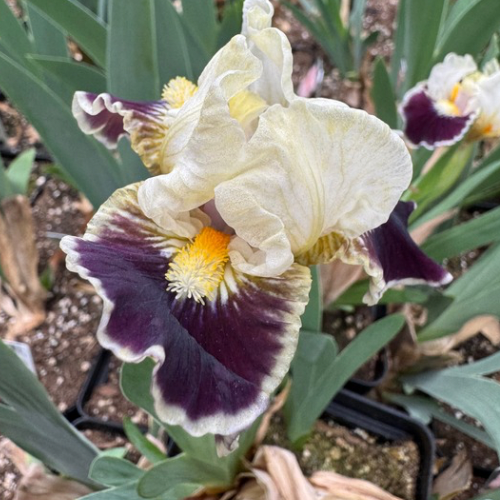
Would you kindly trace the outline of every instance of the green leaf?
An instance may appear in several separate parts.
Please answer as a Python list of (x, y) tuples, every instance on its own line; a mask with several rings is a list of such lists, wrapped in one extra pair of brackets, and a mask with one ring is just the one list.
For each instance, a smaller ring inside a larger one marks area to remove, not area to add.
[(242, 18), (243, 0), (236, 0), (226, 3), (224, 8), (222, 21), (221, 21), (217, 38), (216, 49), (220, 48), (228, 42), (232, 37), (241, 32), (242, 24)]
[(68, 58), (68, 52), (65, 34), (61, 31), (59, 27), (52, 22), (45, 13), (32, 4), (27, 3), (27, 12), (31, 29), (33, 35), (35, 52), (38, 54), (57, 56)]
[(111, 0), (109, 8), (110, 18), (108, 32), (108, 50), (107, 59), (108, 91), (125, 99), (136, 100), (155, 100), (159, 98), (161, 92), (159, 79), (158, 58), (156, 42), (156, 29), (154, 0), (136, 0), (129, 2), (124, 9), (123, 0)]
[(476, 171), (465, 180), (458, 185), (446, 198), (424, 214), (411, 224), (410, 231), (430, 220), (453, 208), (460, 206), (465, 198), (476, 188), (482, 183), (486, 181), (495, 174), (500, 171), (500, 161), (489, 164), (488, 166)]
[(491, 243), (500, 240), (500, 208), (495, 208), (476, 218), (431, 236), (422, 246), (422, 250), (431, 257), (438, 261), (448, 258)]
[(101, 93), (106, 91), (106, 78), (103, 72), (96, 67), (82, 62), (77, 62), (59, 57), (30, 54), (26, 57), (44, 71), (58, 80), (68, 88), (68, 92), (72, 94), (79, 90), (84, 90), (88, 92)]
[(28, 187), (29, 178), (33, 165), (35, 154), (35, 149), (31, 148), (21, 154), (12, 161), (7, 170), (6, 174), (10, 184), (15, 194), (26, 195)]
[(215, 52), (218, 27), (216, 20), (217, 14), (215, 2), (203, 0), (182, 0), (182, 16), (188, 29), (195, 39), (197, 39), (201, 47), (203, 47), (209, 57)]
[(441, 61), (447, 53), (454, 52), (460, 54), (471, 54), (475, 56), (485, 48), (489, 42), (492, 36), (500, 27), (500, 17), (498, 14), (498, 0), (457, 0), (454, 4), (447, 19), (442, 32), (437, 43), (436, 52), (434, 60), (436, 62)]
[(165, 454), (147, 438), (131, 420), (128, 416), (123, 419), (124, 429), (128, 439), (139, 452), (152, 463), (154, 464), (165, 459)]
[(318, 270), (316, 266), (311, 266), (312, 283), (309, 297), (309, 301), (303, 314), (301, 320), (303, 329), (315, 332), (321, 331), (322, 325), (322, 300)]
[(159, 60), (159, 79), (162, 84), (166, 84), (171, 79), (177, 76), (183, 76), (195, 82), (195, 75), (183, 26), (179, 15), (175, 8), (170, 0), (155, 0), (157, 48)]
[(404, 382), (410, 386), (418, 389), (462, 411), (472, 417), (480, 421), (493, 442), (496, 450), (500, 453), (500, 428), (498, 424), (498, 415), (500, 411), (500, 384), (493, 380), (481, 377), (486, 364), (495, 371), (500, 371), (500, 352), (482, 360), (480, 369), (475, 370), (476, 363), (438, 371), (428, 372), (403, 378)]
[(481, 69), (484, 70), (484, 66), (493, 59), (497, 59), (500, 53), (499, 41), (499, 37), (496, 32), (492, 37), (484, 55), (481, 62)]
[[(361, 66), (365, 50), (369, 44), (365, 43), (362, 36), (363, 34), (363, 21), (367, 0), (354, 0), (349, 21), (350, 33), (352, 38), (352, 42), (354, 63), (354, 68), (358, 73)], [(372, 33), (368, 38), (376, 39), (376, 35), (373, 37), (374, 33)]]
[(500, 295), (500, 274), (491, 271), (500, 268), (500, 245), (497, 244), (486, 252), (466, 273), (456, 280), (446, 289), (445, 296), (455, 300), (433, 321), (426, 325), (418, 335), (419, 341), (432, 340), (456, 332), (469, 320), (479, 315), (494, 315), (500, 318), (500, 303), (497, 299)]
[[(26, 0), (31, 4), (37, 7), (42, 11), (56, 24), (64, 31), (68, 33), (77, 43), (99, 66), (104, 67), (106, 59), (106, 27), (98, 17), (92, 12), (75, 0)], [(33, 52), (32, 49), (27, 52)]]
[(105, 456), (100, 456), (95, 459), (91, 466), (89, 477), (97, 483), (107, 486), (121, 486), (133, 482), (137, 482), (144, 474), (144, 470), (138, 468), (137, 466), (130, 462), (121, 458)]
[(403, 86), (404, 91), (412, 87), (418, 82), (427, 78), (433, 63), (433, 54), (443, 16), (448, 0), (403, 0), (405, 3), (403, 25), (398, 27), (398, 32), (401, 28), (404, 34), (403, 43), (403, 57), (406, 62), (406, 71)]
[(230, 482), (240, 466), (240, 460), (246, 453), (253, 443), (255, 433), (259, 424), (259, 419), (246, 431), (241, 434), (238, 449), (225, 458), (218, 458), (215, 443), (214, 436), (209, 434), (199, 437), (194, 437), (178, 426), (167, 425), (161, 422), (157, 416), (154, 407), (154, 401), (150, 391), (154, 362), (149, 358), (137, 364), (123, 364), (121, 372), (121, 386), (123, 394), (133, 403), (146, 411), (158, 421), (181, 449), (187, 454), (195, 457), (198, 461), (216, 465), (219, 470), (219, 476), (224, 477)]
[(13, 441), (19, 446), (51, 468), (63, 474), (88, 484), (88, 474), (92, 460), (97, 456), (98, 451), (90, 442), (65, 420), (51, 401), (42, 385), (12, 350), (0, 340), (0, 365), (2, 369), (2, 375), (0, 379), (0, 398), (4, 404), (0, 404), (0, 432)]
[(302, 401), (310, 395), (325, 372), (333, 362), (338, 353), (338, 347), (334, 339), (331, 335), (313, 332), (301, 331), (298, 345), (291, 369), (293, 382), (290, 393), (286, 401), (283, 411), (287, 425), (292, 421), (296, 412), (300, 407)]
[(75, 181), (79, 188), (96, 208), (109, 197), (112, 192), (122, 185), (119, 179), (119, 170), (116, 162), (108, 151), (91, 137), (85, 135), (79, 128), (70, 110), (50, 88), (45, 84), (14, 61), (0, 52), (0, 86), (10, 99), (40, 133), (47, 148)]
[(374, 104), (377, 117), (384, 121), (386, 123), (392, 128), (397, 128), (398, 124), (398, 117), (396, 105), (396, 101), (389, 75), (386, 68), (383, 58), (379, 57), (375, 63), (373, 77), (373, 85), (371, 91), (371, 96)]
[(0, 165), (0, 201), (7, 197), (14, 195), (15, 193), (14, 189), (9, 180), (6, 174), (6, 171), (3, 165)]
[[(323, 370), (307, 394), (299, 401), (294, 402), (290, 415), (288, 427), (288, 434), (292, 442), (299, 442), (303, 436), (309, 433), (314, 423), (320, 416), (331, 400), (357, 369), (361, 366), (393, 338), (400, 330), (404, 323), (404, 318), (399, 315), (391, 315), (374, 323), (364, 330), (327, 366)], [(307, 358), (301, 357), (300, 364), (304, 363), (304, 370), (308, 370), (305, 365)]]
[[(77, 500), (144, 500), (144, 497), (140, 496), (137, 491), (137, 482), (135, 482), (90, 494)], [(198, 484), (183, 484), (172, 489), (159, 497), (157, 497), (153, 500), (183, 500), (199, 489), (200, 485)]]
[(432, 418), (433, 418), (453, 427), (462, 433), (467, 435), (493, 449), (494, 445), (488, 434), (477, 427), (462, 420), (457, 419), (456, 417), (443, 409), (436, 401), (426, 397), (418, 396), (409, 396), (398, 394), (386, 394), (383, 396), (391, 402), (404, 407), (409, 414), (414, 418), (421, 420), (425, 425), (429, 424)]
[(411, 221), (417, 220), (428, 208), (432, 203), (446, 195), (456, 183), (465, 170), (470, 167), (474, 154), (476, 148), (474, 144), (459, 144), (450, 148), (439, 158), (431, 169), (424, 175), (414, 182), (408, 192), (410, 195), (404, 198), (417, 202), (417, 209), (411, 214)]
[(203, 462), (185, 454), (178, 456), (164, 461), (152, 467), (143, 477), (139, 482), (137, 491), (141, 497), (148, 498), (154, 498), (159, 496), (175, 487), (188, 484), (195, 484), (213, 487), (226, 487), (231, 484), (226, 477), (220, 475), (220, 468), (214, 463)]
[(121, 164), (120, 162), (121, 176), (124, 184), (129, 184), (147, 179), (150, 175), (140, 158), (135, 151), (133, 151), (130, 145), (130, 141), (125, 137), (120, 139), (118, 146), (118, 151), (120, 156)]
[(33, 52), (34, 48), (33, 41), (29, 38), (28, 34), (20, 22), (13, 13), (5, 0), (0, 0), (0, 41), (17, 60), (20, 63), (26, 65), (25, 54), (28, 53)]

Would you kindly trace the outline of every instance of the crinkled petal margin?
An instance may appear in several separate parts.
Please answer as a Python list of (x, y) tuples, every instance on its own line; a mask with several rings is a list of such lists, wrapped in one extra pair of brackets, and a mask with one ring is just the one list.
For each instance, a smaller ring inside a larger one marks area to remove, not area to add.
[(369, 290), (363, 300), (370, 305), (375, 304), (387, 289), (400, 285), (407, 285), (426, 284), (434, 287), (448, 284), (452, 279), (451, 274), (425, 254), (412, 239), (407, 229), (408, 219), (415, 207), (414, 202), (404, 202), (400, 201), (386, 223), (375, 229), (350, 242), (346, 250), (340, 257), (344, 262), (351, 264), (361, 264), (371, 279)]
[(186, 241), (165, 233), (142, 213), (137, 204), (138, 183), (117, 191), (99, 210), (83, 238), (65, 237), (60, 245), (66, 253), (68, 268), (91, 282), (104, 301), (103, 315), (98, 331), (99, 342), (126, 362), (138, 362), (150, 355), (158, 362), (155, 369), (152, 388), (157, 414), (167, 423), (182, 426), (193, 435), (213, 434), (228, 435), (237, 433), (253, 422), (267, 407), (269, 396), (287, 372), (296, 348), (301, 316), (307, 303), (311, 280), (309, 268), (295, 264), (281, 277), (266, 279), (256, 278), (237, 273), (228, 265), (216, 298), (203, 304), (187, 299), (177, 299), (173, 293), (166, 291), (167, 283), (165, 277), (172, 253)]
[(440, 286), (449, 283), (452, 278), (451, 274), (423, 253), (418, 246), (412, 239), (407, 229), (408, 219), (415, 207), (414, 202), (404, 202), (400, 201), (390, 216), (388, 221), (377, 228), (364, 234), (360, 237), (349, 239), (338, 233), (332, 233), (319, 239), (316, 245), (306, 253), (298, 256), (297, 261), (304, 265), (328, 263), (335, 259), (339, 259), (348, 265), (361, 265), (370, 278), (369, 290), (363, 299), (367, 304), (372, 305), (378, 301), (386, 290), (398, 285), (405, 285), (426, 284), (430, 286)]
[(463, 138), (477, 117), (477, 112), (472, 112), (463, 116), (452, 116), (439, 113), (436, 104), (428, 94), (424, 86), (420, 85), (412, 89), (406, 93), (400, 106), (400, 113), (403, 117), (405, 122), (404, 131), (407, 138), (416, 146), (423, 146), (428, 149), (435, 149), (436, 147), (453, 145)]
[(162, 146), (167, 130), (165, 119), (167, 110), (165, 101), (136, 102), (120, 99), (107, 93), (97, 94), (85, 92), (76, 92), (73, 99), (72, 111), (81, 129), (86, 133), (94, 136), (107, 147), (111, 149), (115, 148), (120, 138), (124, 136), (130, 136), (133, 149), (137, 152), (148, 169), (155, 175), (161, 173), (161, 158)]

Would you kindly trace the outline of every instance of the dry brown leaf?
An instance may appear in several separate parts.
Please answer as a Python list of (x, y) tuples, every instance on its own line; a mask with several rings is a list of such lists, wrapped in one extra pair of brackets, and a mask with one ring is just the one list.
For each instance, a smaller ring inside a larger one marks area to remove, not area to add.
[(29, 201), (25, 196), (18, 195), (2, 200), (0, 210), (0, 264), (9, 286), (3, 286), (0, 293), (2, 297), (0, 301), (5, 310), (14, 319), (9, 324), (7, 338), (12, 339), (21, 333), (41, 323), (45, 317), (45, 311), (44, 302), (47, 295), (39, 280), (37, 272), (38, 260), (38, 253), (35, 245), (34, 228)]
[(26, 452), (16, 445), (10, 440), (6, 438), (0, 438), (0, 451), (6, 455), (19, 471), (23, 475), (27, 474), (29, 467), (29, 456)]
[(31, 466), (27, 473), (22, 479), (19, 486), (14, 500), (75, 500), (93, 492), (89, 488), (75, 481), (62, 478), (62, 477), (46, 474), (42, 466), (37, 464)]
[(458, 210), (454, 209), (445, 212), (442, 214), (424, 223), (410, 233), (413, 240), (420, 246), (433, 234), (437, 227), (447, 220), (454, 216)]
[(254, 442), (254, 447), (257, 448), (261, 445), (266, 435), (273, 416), (282, 409), (285, 403), (291, 388), (291, 380), (288, 380), (283, 390), (274, 398), (272, 403), (265, 413), (263, 417), (260, 425), (257, 431), (256, 436)]
[(323, 305), (327, 306), (333, 302), (354, 283), (365, 276), (362, 267), (345, 264), (339, 260), (332, 261), (333, 262), (319, 266)]
[(500, 324), (497, 317), (490, 315), (482, 315), (471, 319), (456, 333), (445, 337), (430, 341), (425, 342), (420, 344), (420, 351), (423, 355), (430, 356), (438, 356), (449, 353), (453, 349), (460, 344), (481, 332), (495, 346), (500, 344)]
[(265, 471), (273, 483), (266, 481), (266, 494), (271, 494), (276, 489), (280, 496), (275, 500), (316, 500), (315, 490), (305, 477), (302, 472), (295, 456), (292, 452), (275, 446), (262, 446), (258, 451), (254, 460), (252, 470), (256, 476), (258, 481), (263, 479), (263, 475), (259, 473)]
[(441, 157), (444, 153), (448, 151), (448, 147), (439, 147), (434, 150), (434, 151), (431, 156), (427, 161), (424, 166), (421, 173), (421, 176), (424, 175), (430, 171)]
[(322, 496), (323, 500), (401, 500), (401, 499), (385, 491), (378, 486), (368, 481), (352, 478), (345, 477), (336, 473), (328, 471), (318, 471), (312, 475), (310, 479), (311, 483), (325, 493), (325, 496)]
[(453, 459), (451, 465), (440, 474), (435, 481), (433, 487), (433, 494), (438, 496), (438, 500), (450, 500), (463, 491), (469, 488), (472, 478), (472, 465), (465, 451), (461, 450)]

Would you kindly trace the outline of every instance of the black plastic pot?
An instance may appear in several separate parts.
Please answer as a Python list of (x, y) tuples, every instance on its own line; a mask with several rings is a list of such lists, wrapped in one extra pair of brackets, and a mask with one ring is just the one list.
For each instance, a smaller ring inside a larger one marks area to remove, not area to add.
[(432, 474), (435, 452), (435, 445), (433, 436), (427, 427), (403, 413), (383, 404), (373, 401), (353, 392), (343, 389), (337, 395), (325, 411), (323, 418), (329, 418), (347, 427), (363, 429), (374, 435), (389, 441), (406, 440), (411, 439), (418, 446), (420, 461), (419, 474), (416, 480), (415, 500), (427, 500), (431, 498)]

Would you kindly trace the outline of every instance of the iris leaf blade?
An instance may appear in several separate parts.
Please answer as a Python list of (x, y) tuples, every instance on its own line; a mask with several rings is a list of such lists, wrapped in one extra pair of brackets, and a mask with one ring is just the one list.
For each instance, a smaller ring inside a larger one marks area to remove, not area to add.
[[(155, 9), (153, 0), (136, 0), (130, 3), (124, 9), (122, 0), (111, 0), (109, 11), (110, 15), (110, 22), (108, 30), (108, 50), (107, 59), (108, 91), (113, 94), (125, 99), (136, 100), (154, 100), (160, 98), (160, 89), (156, 35)], [(127, 56), (123, 57), (124, 51)]]
[(84, 90), (88, 92), (101, 93), (106, 91), (106, 78), (103, 72), (96, 67), (82, 62), (75, 62), (66, 58), (33, 54), (30, 54), (26, 57), (42, 69), (46, 73), (50, 74), (66, 86), (71, 94), (79, 90)]
[[(42, 137), (46, 146), (53, 155), (64, 167), (93, 205), (97, 207), (110, 196), (113, 191), (120, 187), (119, 172), (116, 162), (108, 151), (94, 139), (84, 134), (79, 128), (70, 110), (48, 86), (13, 60), (0, 52), (0, 85), (9, 98), (34, 126)], [(26, 95), (30, 95), (30, 100), (26, 99)]]
[(0, 397), (5, 404), (0, 404), (0, 432), (47, 465), (63, 474), (88, 484), (88, 474), (92, 460), (97, 456), (97, 449), (64, 418), (50, 400), (43, 386), (10, 348), (0, 341), (0, 364), (2, 368), (2, 376), (0, 380)]
[[(404, 382), (410, 386), (418, 389), (458, 409), (480, 421), (493, 442), (496, 450), (500, 452), (500, 429), (498, 425), (498, 415), (500, 411), (500, 386), (496, 381), (482, 377), (472, 372), (474, 364), (472, 364), (405, 377)], [(481, 361), (494, 364), (494, 371), (500, 371), (500, 357), (499, 352)]]
[(331, 400), (358, 368), (392, 339), (400, 330), (404, 323), (404, 317), (399, 315), (392, 315), (375, 322), (364, 330), (328, 365), (324, 369), (316, 381), (313, 389), (299, 401), (294, 402), (294, 408), (291, 412), (287, 432), (293, 444), (299, 442), (305, 435), (309, 433), (314, 423), (320, 416)]
[(398, 124), (398, 115), (396, 107), (396, 100), (388, 72), (387, 71), (383, 58), (378, 58), (375, 63), (373, 77), (373, 86), (371, 92), (371, 96), (374, 103), (377, 117), (384, 121), (386, 123), (392, 128), (397, 128)]
[(431, 257), (439, 261), (479, 247), (500, 240), (500, 207), (484, 214), (474, 219), (448, 229), (432, 236), (422, 245), (422, 250)]
[(35, 156), (35, 149), (31, 148), (18, 156), (9, 166), (6, 174), (10, 184), (14, 190), (16, 194), (26, 195), (28, 186), (29, 178), (32, 169)]
[(42, 11), (55, 23), (61, 27), (65, 32), (70, 33), (72, 37), (93, 60), (99, 66), (104, 67), (106, 60), (106, 27), (94, 13), (75, 0), (26, 0), (31, 4), (37, 7)]
[(500, 264), (500, 244), (492, 247), (463, 275), (452, 283), (446, 291), (445, 296), (454, 299), (435, 320), (426, 325), (418, 334), (418, 341), (433, 340), (458, 331), (469, 320), (479, 315), (492, 315), (500, 317), (500, 306), (498, 299), (500, 292), (500, 275), (491, 273), (491, 269), (497, 269)]
[(441, 34), (437, 43), (435, 58), (435, 62), (441, 61), (447, 53), (454, 52), (460, 54), (471, 54), (474, 56), (485, 48), (493, 35), (500, 28), (500, 18), (498, 15), (498, 2), (495, 0), (458, 0), (452, 7)]

